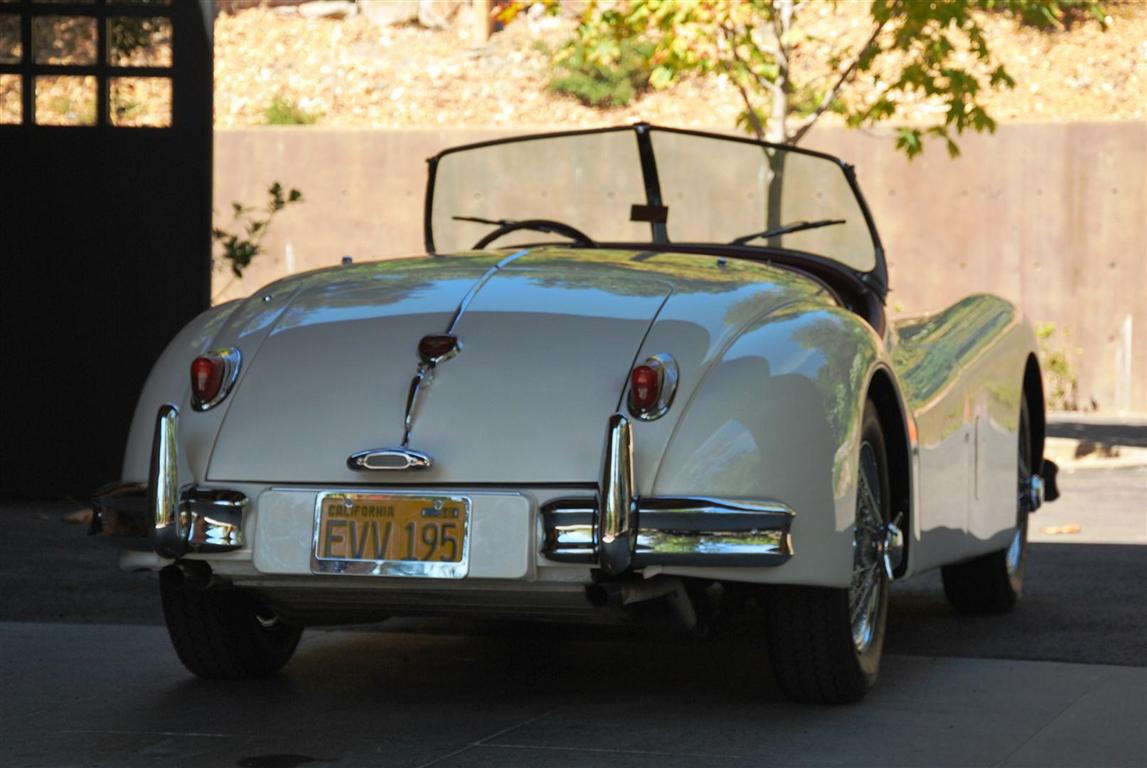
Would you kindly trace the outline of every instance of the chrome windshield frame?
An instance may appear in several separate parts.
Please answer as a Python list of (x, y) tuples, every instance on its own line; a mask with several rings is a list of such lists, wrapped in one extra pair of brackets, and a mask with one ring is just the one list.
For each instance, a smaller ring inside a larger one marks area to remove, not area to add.
[[(854, 166), (830, 154), (794, 146), (761, 141), (746, 137), (694, 130), (656, 126), (644, 122), (624, 126), (529, 134), (466, 144), (448, 148), (428, 159), (428, 179), (425, 193), (423, 223), (426, 253), (436, 255), (432, 218), (434, 195), (438, 166), (441, 159), (452, 154), (501, 145), (559, 138), (633, 131), (637, 142), (647, 206), (660, 209), (662, 203), (657, 161), (650, 137), (654, 132), (667, 133), (750, 145), (766, 149), (818, 158), (833, 163), (842, 171), (864, 219), (873, 247), (873, 268), (867, 271), (858, 270), (824, 256), (819, 257), (858, 279), (862, 284), (875, 293), (882, 304), (888, 292), (888, 277), (884, 249), (870, 209), (859, 186)], [(653, 249), (663, 246), (670, 246), (664, 221), (650, 221), (650, 240), (647, 246)], [(746, 245), (749, 250), (763, 253), (789, 250), (766, 245)], [(712, 243), (713, 248), (728, 244)]]

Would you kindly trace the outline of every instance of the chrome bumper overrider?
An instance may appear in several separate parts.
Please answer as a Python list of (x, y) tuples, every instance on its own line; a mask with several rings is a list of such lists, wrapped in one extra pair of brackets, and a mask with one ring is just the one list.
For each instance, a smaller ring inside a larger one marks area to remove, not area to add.
[(238, 491), (197, 487), (193, 485), (179, 486), (177, 428), (179, 412), (175, 405), (166, 404), (159, 409), (154, 436), (148, 485), (122, 484), (100, 491), (93, 500), (93, 514), (90, 532), (115, 538), (127, 546), (149, 544), (161, 557), (176, 558), (191, 552), (223, 552), (237, 550), (243, 546), (243, 515), (248, 503), (247, 497)]
[(617, 575), (638, 567), (654, 565), (723, 566), (775, 566), (786, 562), (793, 554), (790, 532), (794, 512), (782, 504), (695, 497), (667, 497), (635, 498), (633, 491), (632, 437), (630, 423), (622, 414), (615, 414), (609, 419), (602, 477), (597, 497), (562, 498), (549, 502), (541, 508), (544, 531), (543, 555), (552, 561), (598, 565), (608, 574)]

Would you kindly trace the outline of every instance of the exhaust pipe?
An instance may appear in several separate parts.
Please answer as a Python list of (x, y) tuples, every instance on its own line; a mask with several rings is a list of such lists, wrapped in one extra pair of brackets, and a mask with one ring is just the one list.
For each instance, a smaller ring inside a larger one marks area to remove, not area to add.
[(587, 601), (596, 608), (619, 607), (631, 615), (646, 613), (642, 609), (657, 601), (670, 608), (672, 614), (686, 631), (693, 631), (698, 626), (698, 613), (681, 579), (677, 577), (658, 576), (650, 579), (634, 579), (588, 585), (585, 591)]

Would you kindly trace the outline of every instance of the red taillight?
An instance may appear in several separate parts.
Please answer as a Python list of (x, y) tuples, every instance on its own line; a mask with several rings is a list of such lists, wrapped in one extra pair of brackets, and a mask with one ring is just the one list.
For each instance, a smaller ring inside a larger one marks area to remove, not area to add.
[(633, 409), (639, 412), (650, 411), (658, 405), (660, 394), (660, 374), (653, 366), (642, 364), (632, 369), (630, 386), (631, 390), (631, 404)]
[(241, 359), (240, 351), (235, 347), (212, 350), (194, 359), (190, 365), (191, 403), (195, 410), (204, 411), (216, 406), (226, 397), (237, 380)]
[(675, 394), (678, 380), (678, 365), (669, 353), (661, 353), (650, 356), (631, 370), (628, 392), (628, 405), (631, 415), (643, 421), (652, 421), (662, 417), (668, 412)]
[(193, 403), (200, 406), (210, 403), (218, 397), (223, 385), (226, 365), (223, 359), (216, 355), (205, 355), (196, 358), (191, 365), (191, 387)]

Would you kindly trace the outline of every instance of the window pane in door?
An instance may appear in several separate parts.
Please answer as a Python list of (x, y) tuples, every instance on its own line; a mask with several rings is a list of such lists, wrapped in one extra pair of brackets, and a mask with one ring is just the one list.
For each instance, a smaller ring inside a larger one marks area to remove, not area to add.
[(95, 18), (79, 16), (49, 16), (37, 16), (32, 19), (32, 48), (35, 63), (57, 65), (89, 65), (96, 63), (97, 53), (97, 24)]
[(94, 125), (96, 121), (96, 76), (40, 76), (35, 79), (35, 121), (37, 125), (81, 126)]
[(0, 63), (17, 63), (21, 61), (22, 52), (20, 26), (20, 17), (13, 14), (2, 14), (0, 18)]
[(108, 20), (108, 63), (114, 66), (134, 66), (169, 67), (172, 63), (172, 36), (170, 19), (159, 17), (115, 17)]
[(122, 127), (167, 127), (171, 126), (172, 104), (172, 85), (170, 79), (159, 77), (127, 77), (111, 79), (109, 115), (112, 125)]
[(22, 122), (22, 85), (20, 76), (12, 74), (0, 74), (0, 124), (18, 124)]

